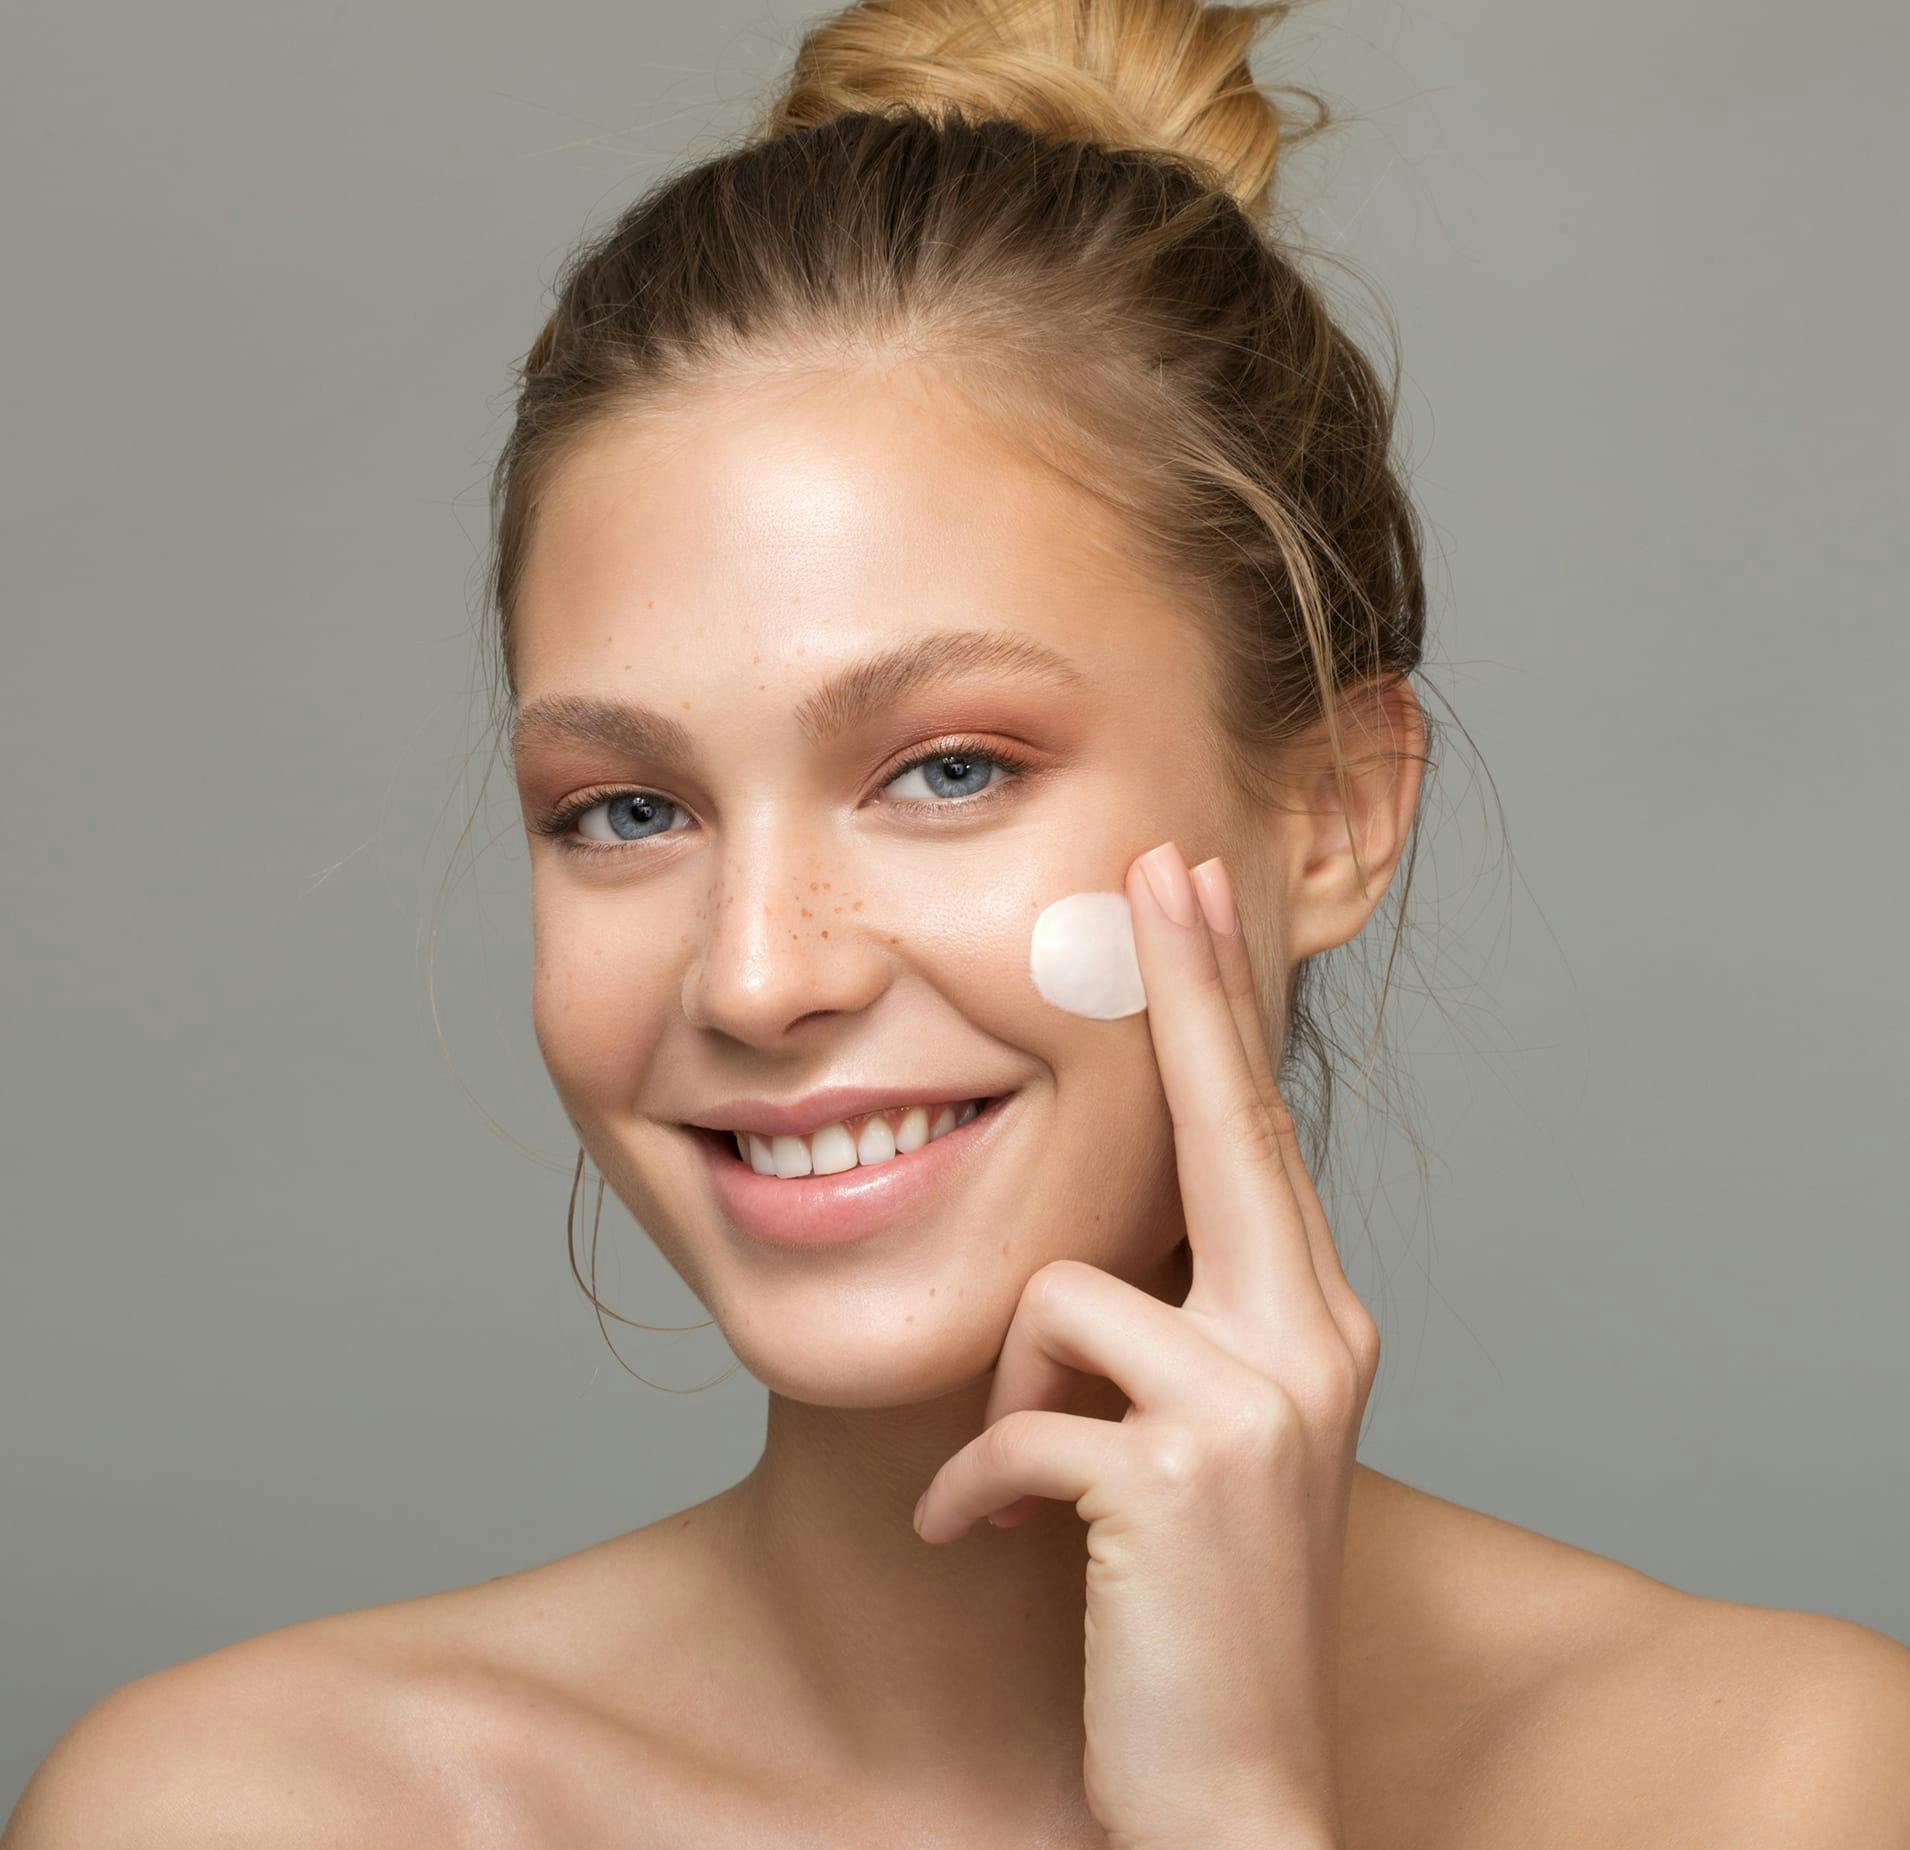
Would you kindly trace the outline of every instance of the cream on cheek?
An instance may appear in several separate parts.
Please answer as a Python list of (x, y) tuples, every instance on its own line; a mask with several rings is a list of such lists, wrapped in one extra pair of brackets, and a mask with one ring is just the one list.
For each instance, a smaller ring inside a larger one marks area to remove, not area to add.
[(1131, 910), (1124, 892), (1088, 891), (1068, 895), (1048, 905), (1035, 919), (1030, 940), (1029, 971), (1037, 991), (1054, 1006), (1087, 1019), (1119, 1019), (1146, 1009), (1146, 999), (1134, 940)]

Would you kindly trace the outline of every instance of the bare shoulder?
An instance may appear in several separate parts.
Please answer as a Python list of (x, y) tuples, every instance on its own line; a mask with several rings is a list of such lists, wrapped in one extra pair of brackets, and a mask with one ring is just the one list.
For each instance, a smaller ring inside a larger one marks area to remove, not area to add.
[(564, 1810), (552, 1791), (568, 1774), (598, 1781), (626, 1801), (640, 1785), (645, 1756), (640, 1715), (605, 1712), (569, 1671), (596, 1658), (645, 1662), (643, 1627), (635, 1617), (620, 1631), (611, 1615), (643, 1611), (649, 1550), (640, 1531), (485, 1582), (302, 1621), (135, 1679), (113, 1691), (72, 1723), (36, 1770), (0, 1839), (0, 1850), (225, 1850), (300, 1850), (349, 1842), (366, 1850), (543, 1850)]
[(1622, 1646), (1534, 1706), (1527, 1741), (1550, 1748), (1556, 1768), (1569, 1753), (1629, 1806), (1630, 1843), (1659, 1843), (1674, 1824), (1682, 1841), (1729, 1843), (1744, 1850), (1910, 1850), (1910, 1650), (1880, 1632), (1832, 1616), (1714, 1600), (1664, 1589), (1669, 1598), (1652, 1600)]
[(5, 1850), (160, 1850), (277, 1844), (291, 1850), (346, 1841), (375, 1845), (438, 1842), (381, 1742), (393, 1718), (395, 1694), (386, 1677), (334, 1649), (336, 1641), (295, 1626), (136, 1678), (112, 1691), (75, 1720), (47, 1754), (19, 1799), (0, 1845)]
[(1364, 1590), (1363, 1613), (1349, 1639), (1361, 1717), (1359, 1770), (1375, 1783), (1391, 1768), (1399, 1812), (1374, 1808), (1368, 1840), (1440, 1850), (1547, 1850), (1595, 1842), (1609, 1850), (1660, 1850), (1664, 1844), (1729, 1845), (1735, 1850), (1910, 1850), (1910, 1650), (1880, 1632), (1829, 1616), (1708, 1599), (1656, 1580), (1622, 1563), (1374, 1474), (1361, 1476), (1368, 1538), (1349, 1560), (1349, 1586)]

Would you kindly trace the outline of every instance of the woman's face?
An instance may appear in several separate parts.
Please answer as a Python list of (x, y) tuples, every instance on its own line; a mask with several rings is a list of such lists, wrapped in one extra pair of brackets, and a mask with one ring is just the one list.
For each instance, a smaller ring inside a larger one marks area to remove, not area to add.
[[(773, 1391), (818, 1405), (899, 1405), (952, 1391), (991, 1368), (1025, 1280), (1048, 1259), (1073, 1256), (1134, 1280), (1157, 1274), (1183, 1235), (1170, 1134), (1145, 1015), (1084, 1020), (1044, 1001), (1029, 976), (1030, 928), (1041, 909), (1070, 892), (1120, 889), (1133, 856), (1172, 836), (1191, 862), (1225, 853), (1245, 911), (1277, 907), (1272, 856), (1232, 801), (1212, 747), (1207, 656), (1193, 622), (1116, 556), (1110, 513), (1032, 459), (995, 441), (924, 373), (716, 390), (689, 407), (601, 435), (567, 460), (543, 506), (518, 605), (516, 775), (531, 839), (536, 1037), (570, 1119), (610, 1186), (701, 1299), (748, 1370)], [(983, 1153), (869, 1239), (797, 1250), (759, 1241), (724, 1215), (694, 1125), (743, 1095), (786, 1101), (838, 1084), (927, 1089), (952, 1100), (1010, 1094)], [(550, 720), (640, 705), (651, 724), (578, 731)], [(969, 639), (970, 663), (916, 677), (950, 636)], [(591, 804), (556, 837), (536, 825), (579, 797)], [(888, 671), (825, 689), (877, 657)], [(904, 766), (939, 747), (961, 765)], [(991, 662), (973, 649), (983, 635), (1009, 645)]]

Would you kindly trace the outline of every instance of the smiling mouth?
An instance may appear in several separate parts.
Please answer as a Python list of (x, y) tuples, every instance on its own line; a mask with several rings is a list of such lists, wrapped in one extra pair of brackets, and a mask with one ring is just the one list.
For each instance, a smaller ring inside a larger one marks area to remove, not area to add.
[(1012, 1093), (929, 1107), (918, 1105), (869, 1114), (850, 1123), (827, 1126), (807, 1136), (764, 1136), (757, 1133), (690, 1125), (683, 1127), (705, 1142), (720, 1159), (764, 1176), (785, 1179), (854, 1178), (872, 1170), (891, 1167), (998, 1108)]

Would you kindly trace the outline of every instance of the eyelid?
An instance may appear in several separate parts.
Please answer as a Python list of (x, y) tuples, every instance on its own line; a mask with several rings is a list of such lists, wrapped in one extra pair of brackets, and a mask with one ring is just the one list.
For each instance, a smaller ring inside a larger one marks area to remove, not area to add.
[[(1004, 770), (1008, 775), (971, 796), (938, 801), (911, 798), (897, 799), (887, 806), (918, 814), (965, 811), (991, 804), (993, 798), (1037, 773), (1033, 758), (1023, 750), (974, 735), (947, 735), (914, 748), (882, 771), (875, 783), (879, 791), (920, 766), (943, 758), (968, 756), (986, 759)], [(561, 850), (586, 856), (624, 854), (654, 840), (687, 831), (667, 828), (655, 836), (617, 843), (594, 842), (572, 835), (572, 826), (583, 815), (608, 800), (627, 795), (655, 797), (681, 811), (688, 807), (649, 786), (628, 783), (589, 787), (561, 801), (532, 823), (533, 832), (556, 841)]]
[[(1033, 769), (1030, 756), (1017, 747), (972, 734), (952, 734), (936, 738), (912, 748), (885, 768), (875, 781), (880, 790), (911, 770), (942, 758), (971, 756), (986, 758), (1020, 774)], [(949, 807), (954, 805), (940, 804), (935, 807)]]

